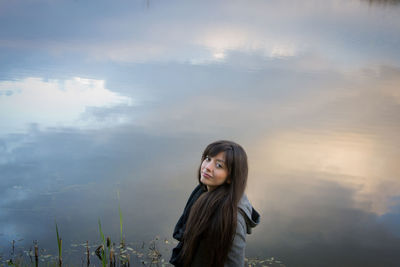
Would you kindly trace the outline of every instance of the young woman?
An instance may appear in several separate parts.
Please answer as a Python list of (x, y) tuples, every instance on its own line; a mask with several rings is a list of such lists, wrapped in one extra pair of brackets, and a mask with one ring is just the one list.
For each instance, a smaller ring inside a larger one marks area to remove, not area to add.
[(173, 250), (170, 263), (176, 266), (200, 266), (204, 267), (239, 266), (244, 266), (245, 248), (245, 235), (251, 233), (251, 229), (259, 223), (260, 216), (252, 206), (244, 193), (246, 185), (248, 172), (247, 156), (242, 146), (230, 141), (218, 141), (208, 145), (203, 153), (198, 173), (198, 180), (199, 184), (194, 190), (190, 196), (183, 213), (175, 227), (173, 237), (179, 241), (178, 245)]

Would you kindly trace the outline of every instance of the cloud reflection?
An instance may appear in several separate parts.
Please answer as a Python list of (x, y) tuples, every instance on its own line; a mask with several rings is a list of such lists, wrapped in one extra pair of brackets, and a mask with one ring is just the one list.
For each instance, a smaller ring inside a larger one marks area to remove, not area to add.
[(321, 180), (335, 182), (344, 187), (354, 190), (355, 203), (361, 209), (379, 214), (383, 214), (389, 211), (393, 197), (398, 196), (400, 189), (400, 180), (391, 175), (397, 167), (395, 161), (388, 161), (388, 152), (384, 150), (378, 140), (366, 135), (351, 133), (314, 132), (310, 133), (298, 131), (294, 132), (280, 132), (269, 136), (265, 142), (260, 143), (257, 158), (262, 159), (256, 166), (259, 171), (272, 175), (288, 173), (309, 173)]
[[(154, 0), (149, 9), (144, 10), (140, 3), (130, 2), (122, 6), (112, 5), (106, 1), (98, 1), (98, 7), (108, 11), (103, 18), (89, 6), (80, 6), (83, 11), (76, 14), (73, 21), (64, 15), (65, 9), (73, 9), (77, 3), (65, 1), (56, 6), (45, 2), (40, 6), (32, 5), (33, 12), (27, 19), (27, 24), (14, 19), (26, 15), (19, 1), (1, 3), (3, 9), (9, 11), (2, 15), (10, 22), (0, 41), (0, 48), (12, 51), (42, 51), (50, 56), (77, 54), (89, 60), (144, 63), (145, 62), (191, 62), (197, 64), (206, 64), (224, 61), (231, 52), (256, 53), (267, 59), (292, 57), (308, 53), (314, 53), (344, 66), (359, 66), (366, 62), (376, 62), (383, 58), (388, 63), (396, 64), (399, 59), (397, 51), (398, 36), (393, 34), (399, 21), (397, 14), (399, 6), (393, 6), (393, 10), (376, 7), (372, 14), (367, 4), (361, 6), (359, 1), (329, 1), (322, 5), (314, 1), (305, 1), (301, 4), (296, 1), (247, 3), (243, 2), (227, 3), (223, 1), (218, 3), (203, 1), (201, 5), (182, 1), (163, 2)], [(27, 32), (34, 34), (35, 38), (21, 38)], [(60, 19), (54, 20), (47, 14), (53, 14)], [(393, 40), (384, 43), (380, 40)], [(380, 23), (374, 22), (379, 17)]]
[(135, 103), (132, 98), (113, 92), (106, 88), (103, 80), (88, 79), (77, 77), (67, 80), (46, 80), (39, 78), (30, 77), (22, 80), (12, 81), (4, 81), (0, 82), (0, 113), (2, 125), (0, 134), (5, 134), (25, 131), (30, 124), (37, 124), (42, 128), (57, 127), (92, 128), (107, 127), (120, 124), (125, 122), (127, 118), (121, 114), (117, 117), (114, 117), (110, 120), (99, 121), (89, 114), (91, 108), (100, 108), (111, 109), (120, 106), (131, 106)]

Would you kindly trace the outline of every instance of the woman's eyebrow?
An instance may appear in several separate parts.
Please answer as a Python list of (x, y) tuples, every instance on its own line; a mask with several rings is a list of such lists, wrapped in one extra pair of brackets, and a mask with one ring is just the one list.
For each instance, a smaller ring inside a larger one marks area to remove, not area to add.
[(221, 159), (217, 159), (215, 160), (223, 163), (225, 163), (225, 161)]

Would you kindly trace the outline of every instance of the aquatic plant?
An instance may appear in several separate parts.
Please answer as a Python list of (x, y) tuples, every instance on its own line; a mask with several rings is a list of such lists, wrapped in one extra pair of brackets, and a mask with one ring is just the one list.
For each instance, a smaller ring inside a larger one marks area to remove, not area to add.
[(62, 265), (62, 239), (60, 238), (57, 222), (55, 222), (57, 238), (58, 251), (59, 261), (58, 259), (59, 265), (61, 267)]
[[(106, 241), (104, 235), (102, 231), (101, 225), (100, 218), (98, 220), (99, 230), (101, 238), (101, 239), (103, 243), (98, 249), (100, 252), (102, 263), (103, 267), (105, 267), (107, 266), (106, 251), (105, 252), (106, 245)], [(100, 255), (98, 254), (97, 254), (98, 256)], [(97, 253), (97, 250), (96, 251)]]
[(119, 213), (120, 229), (120, 239), (122, 243), (123, 239), (123, 235), (122, 237), (123, 227), (123, 220), (122, 213), (120, 205), (120, 195), (118, 190), (117, 193), (118, 205)]

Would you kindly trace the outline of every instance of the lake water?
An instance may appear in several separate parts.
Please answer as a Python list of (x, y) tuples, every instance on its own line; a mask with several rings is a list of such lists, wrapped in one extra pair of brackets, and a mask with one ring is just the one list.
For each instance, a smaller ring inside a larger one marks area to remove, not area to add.
[[(400, 1), (346, 0), (308, 1), (56, 1), (39, 0), (35, 1), (0, 1), (0, 247), (3, 263), (9, 256), (13, 239), (17, 251), (28, 250), (34, 240), (49, 253), (55, 253), (57, 246), (55, 227), (56, 219), (63, 240), (64, 260), (79, 262), (83, 252), (74, 246), (88, 241), (93, 246), (100, 243), (98, 219), (106, 235), (118, 241), (120, 233), (118, 204), (123, 215), (123, 234), (132, 245), (146, 243), (156, 237), (172, 246), (172, 231), (196, 182), (201, 153), (207, 144), (220, 139), (234, 140), (246, 148), (250, 167), (247, 196), (261, 215), (261, 223), (247, 239), (247, 257), (276, 258), (288, 266), (396, 266), (400, 258)], [(166, 248), (162, 256), (168, 260), (170, 251)]]

